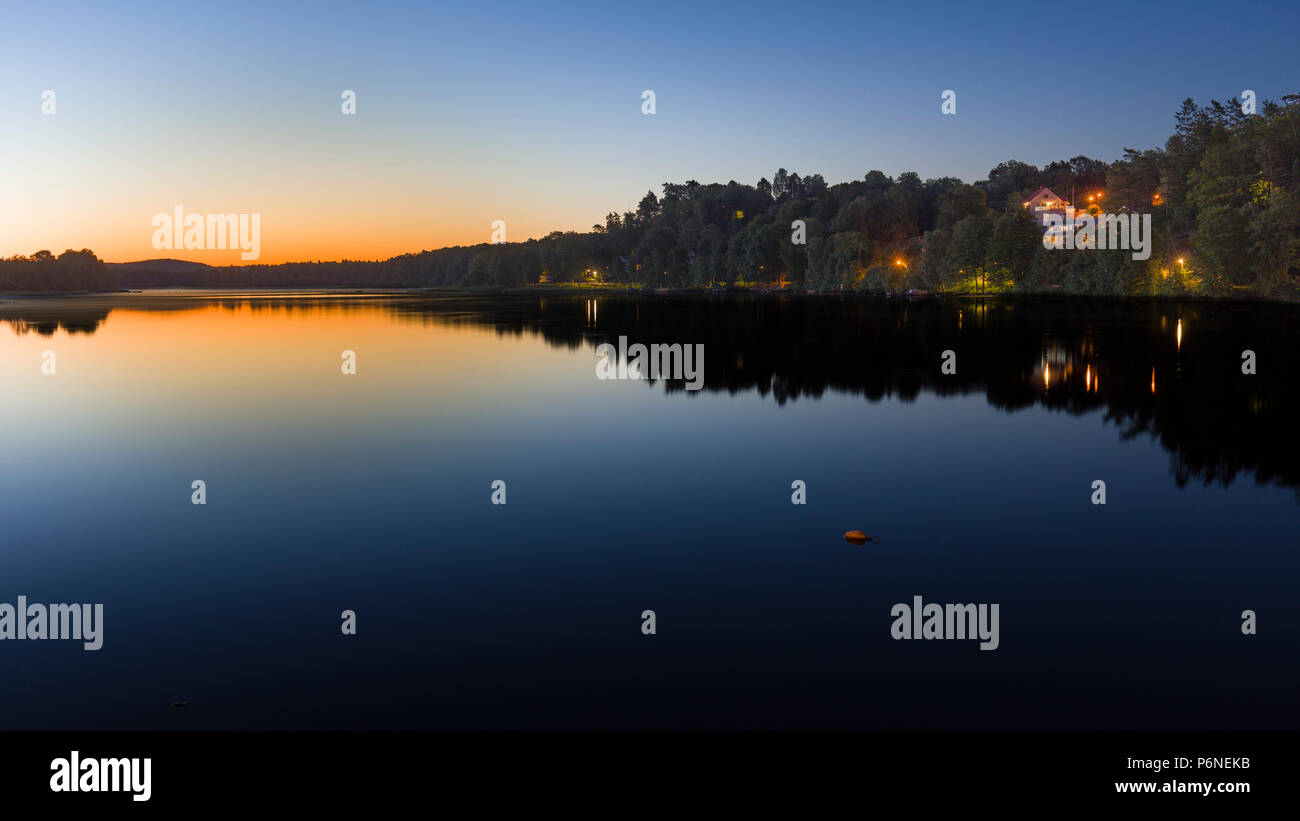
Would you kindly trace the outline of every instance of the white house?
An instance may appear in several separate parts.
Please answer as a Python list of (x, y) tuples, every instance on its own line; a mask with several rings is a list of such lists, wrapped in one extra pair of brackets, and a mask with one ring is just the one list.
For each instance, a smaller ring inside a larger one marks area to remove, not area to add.
[(1069, 201), (1063, 199), (1049, 188), (1045, 186), (1035, 191), (1023, 204), (1026, 209), (1030, 211), (1039, 225), (1045, 228), (1046, 224), (1046, 215), (1054, 213), (1059, 214), (1064, 221), (1066, 207), (1070, 205)]

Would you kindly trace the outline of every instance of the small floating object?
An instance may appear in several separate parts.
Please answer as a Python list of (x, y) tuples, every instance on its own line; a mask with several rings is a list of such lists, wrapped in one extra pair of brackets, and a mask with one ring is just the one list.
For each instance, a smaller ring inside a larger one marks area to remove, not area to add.
[(186, 701), (180, 701), (173, 702), (169, 705), (174, 708), (182, 708), (188, 705), (190, 703), (187, 699)]
[(864, 532), (857, 530), (852, 530), (844, 533), (844, 539), (849, 542), (858, 545), (862, 545), (868, 542), (879, 543), (879, 538), (871, 537), (867, 536)]

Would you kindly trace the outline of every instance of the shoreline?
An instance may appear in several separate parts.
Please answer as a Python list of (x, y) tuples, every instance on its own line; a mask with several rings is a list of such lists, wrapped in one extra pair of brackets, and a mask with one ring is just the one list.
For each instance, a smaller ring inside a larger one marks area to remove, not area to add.
[(245, 288), (177, 287), (102, 291), (0, 292), (0, 305), (96, 298), (135, 296), (154, 297), (193, 295), (210, 295), (215, 298), (240, 295), (325, 296), (417, 296), (421, 295), (518, 296), (524, 295), (557, 296), (569, 295), (632, 296), (782, 297), (843, 298), (917, 301), (951, 299), (981, 301), (1036, 299), (1059, 301), (1104, 301), (1108, 302), (1173, 301), (1227, 304), (1300, 305), (1300, 298), (1241, 295), (1121, 295), (1068, 293), (1061, 290), (987, 293), (922, 291), (890, 292), (849, 291), (768, 287), (681, 288), (650, 288), (608, 284), (591, 285), (537, 284), (527, 286), (480, 288), (453, 286), (426, 288), (375, 288), (283, 287)]

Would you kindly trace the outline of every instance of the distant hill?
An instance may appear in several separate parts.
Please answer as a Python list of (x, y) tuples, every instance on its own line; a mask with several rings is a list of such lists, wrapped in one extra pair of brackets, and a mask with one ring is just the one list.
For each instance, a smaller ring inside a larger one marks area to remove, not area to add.
[(212, 267), (202, 263), (171, 259), (153, 259), (140, 261), (123, 263), (106, 263), (108, 267), (116, 272), (128, 270), (143, 271), (153, 273), (193, 273), (207, 270)]
[(106, 263), (108, 269), (112, 272), (119, 286), (126, 288), (137, 288), (160, 287), (175, 285), (204, 285), (214, 270), (211, 266), (202, 263), (171, 259), (153, 259), (124, 263)]

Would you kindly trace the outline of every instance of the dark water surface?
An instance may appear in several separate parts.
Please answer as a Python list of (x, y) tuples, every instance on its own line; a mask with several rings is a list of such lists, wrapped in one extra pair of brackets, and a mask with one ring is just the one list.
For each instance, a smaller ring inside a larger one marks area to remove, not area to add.
[[(1300, 572), (1300, 359), (1297, 306), (1086, 301), (917, 302), (816, 298), (198, 294), (178, 292), (0, 303), (0, 602), (103, 602), (103, 649), (88, 653), (75, 641), (0, 641), (1, 728), (604, 728), (719, 727), (1300, 729), (1300, 622), (1295, 591)], [(704, 386), (596, 379), (595, 344), (618, 339), (705, 345)], [(982, 652), (976, 641), (893, 640), (891, 608), (918, 595), (930, 603), (998, 603), (1001, 646)], [(881, 539), (859, 548), (841, 538), (854, 528)], [(340, 634), (342, 610), (357, 612), (357, 636)], [(808, 504), (791, 505), (792, 481), (807, 482)], [(207, 482), (207, 505), (190, 504), (193, 480)], [(495, 479), (507, 481), (507, 505), (489, 503)], [(341, 374), (341, 351), (356, 351), (357, 375)], [(1258, 635), (1242, 635), (1242, 612), (1256, 611)], [(657, 635), (641, 634), (643, 610), (656, 611)], [(1258, 374), (1242, 375), (1242, 350), (1255, 351)], [(957, 374), (940, 373), (942, 351), (956, 352)], [(1106, 481), (1107, 504), (1091, 504), (1093, 480)], [(56, 374), (40, 373), (45, 350), (56, 353)]]

